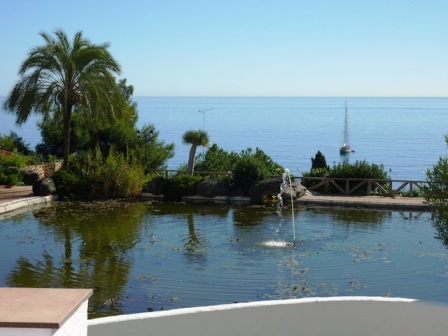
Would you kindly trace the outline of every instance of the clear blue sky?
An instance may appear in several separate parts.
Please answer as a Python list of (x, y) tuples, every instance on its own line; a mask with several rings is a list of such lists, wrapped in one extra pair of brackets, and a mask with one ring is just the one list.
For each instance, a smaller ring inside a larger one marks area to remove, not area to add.
[(110, 51), (122, 67), (122, 77), (135, 86), (135, 96), (398, 96), (448, 96), (448, 0), (219, 0), (127, 0), (77, 0), (73, 1), (51, 0), (0, 0), (0, 95), (6, 95), (18, 79), (17, 70), (32, 47), (43, 44), (39, 31), (52, 32), (58, 28), (64, 29), (71, 38), (79, 29), (94, 43), (110, 42)]

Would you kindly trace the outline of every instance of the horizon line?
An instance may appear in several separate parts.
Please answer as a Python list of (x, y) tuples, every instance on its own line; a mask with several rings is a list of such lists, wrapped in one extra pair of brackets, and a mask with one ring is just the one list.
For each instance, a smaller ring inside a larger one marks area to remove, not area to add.
[[(141, 98), (319, 98), (344, 99), (348, 98), (352, 99), (379, 98), (419, 98), (424, 99), (426, 98), (431, 99), (444, 98), (448, 98), (448, 95), (444, 96), (439, 96), (421, 95), (411, 96), (389, 95), (374, 95), (370, 96), (366, 95), (339, 95), (335, 96), (327, 95), (133, 95), (130, 97)], [(4, 98), (8, 95), (0, 95), (0, 98)]]

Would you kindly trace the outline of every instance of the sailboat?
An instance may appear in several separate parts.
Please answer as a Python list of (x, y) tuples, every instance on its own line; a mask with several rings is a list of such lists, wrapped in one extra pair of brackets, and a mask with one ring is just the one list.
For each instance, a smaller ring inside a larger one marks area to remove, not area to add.
[(349, 143), (348, 136), (348, 124), (347, 109), (347, 105), (345, 101), (345, 114), (344, 133), (344, 140), (343, 145), (340, 149), (340, 154), (343, 155), (347, 154), (354, 151), (351, 147)]

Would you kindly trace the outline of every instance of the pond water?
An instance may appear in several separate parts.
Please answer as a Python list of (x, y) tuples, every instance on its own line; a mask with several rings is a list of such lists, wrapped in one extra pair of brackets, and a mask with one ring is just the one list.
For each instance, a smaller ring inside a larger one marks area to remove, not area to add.
[(115, 202), (69, 203), (56, 202), (49, 206), (0, 220), (0, 257), (0, 286), (31, 287), (77, 287), (94, 288), (94, 294), (89, 302), (89, 318), (150, 311), (238, 302), (320, 296), (363, 295), (405, 297), (448, 303), (448, 250), (439, 239), (434, 238), (437, 234), (429, 213), (335, 209), (300, 208), (295, 210), (297, 246), (293, 248), (285, 243), (292, 243), (292, 216), (290, 211), (283, 211), (281, 216), (272, 208), (263, 208), (213, 205), (169, 204), (115, 201)]

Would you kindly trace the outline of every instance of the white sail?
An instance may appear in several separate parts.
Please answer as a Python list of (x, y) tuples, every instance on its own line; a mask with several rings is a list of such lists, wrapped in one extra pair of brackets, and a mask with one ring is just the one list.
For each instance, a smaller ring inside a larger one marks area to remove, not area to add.
[(349, 143), (348, 118), (347, 105), (345, 101), (345, 111), (344, 130), (344, 139), (342, 147), (340, 149), (340, 154), (346, 154), (352, 152), (353, 152)]

